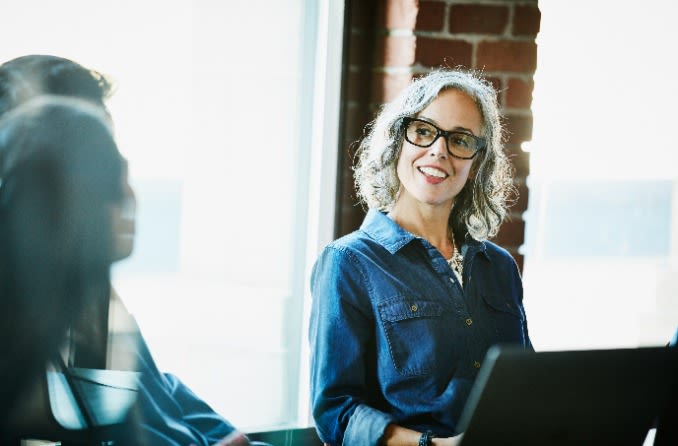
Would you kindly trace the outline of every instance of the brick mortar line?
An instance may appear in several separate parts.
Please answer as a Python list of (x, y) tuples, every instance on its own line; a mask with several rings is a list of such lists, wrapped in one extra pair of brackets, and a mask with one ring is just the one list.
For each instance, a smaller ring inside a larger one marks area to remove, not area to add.
[(376, 34), (379, 36), (394, 37), (406, 37), (415, 36), (415, 31), (411, 29), (403, 28), (399, 28), (385, 29), (383, 28), (378, 30)]
[(407, 65), (405, 66), (375, 66), (371, 67), (371, 73), (397, 74), (412, 74), (412, 65)]
[(507, 115), (525, 117), (533, 117), (533, 114), (531, 108), (516, 108), (513, 107), (509, 108), (502, 108), (502, 115), (507, 116)]
[(467, 41), (470, 43), (477, 43), (485, 41), (490, 42), (498, 42), (502, 41), (517, 42), (535, 42), (535, 36), (515, 36), (503, 34), (457, 33), (451, 33), (448, 31), (420, 31), (414, 30), (414, 37), (438, 38), (442, 40), (460, 40)]

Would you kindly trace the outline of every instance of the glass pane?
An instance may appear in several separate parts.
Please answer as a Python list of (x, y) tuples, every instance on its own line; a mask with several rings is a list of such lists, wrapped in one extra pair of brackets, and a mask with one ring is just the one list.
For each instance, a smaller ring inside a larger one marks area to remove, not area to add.
[[(133, 312), (161, 370), (174, 373), (217, 410), (243, 430), (287, 425), (296, 422), (303, 291), (304, 258), (310, 122), (316, 35), (316, 3), (303, 0), (251, 0), (244, 2), (161, 0), (102, 2), (87, 0), (28, 0), (12, 4), (12, 14), (0, 18), (1, 60), (32, 53), (48, 53), (68, 57), (111, 76), (118, 86), (109, 103), (120, 147), (130, 163), (131, 182), (137, 196), (137, 235), (134, 255), (114, 268), (114, 285), (129, 309)], [(233, 137), (247, 133), (248, 140)]]

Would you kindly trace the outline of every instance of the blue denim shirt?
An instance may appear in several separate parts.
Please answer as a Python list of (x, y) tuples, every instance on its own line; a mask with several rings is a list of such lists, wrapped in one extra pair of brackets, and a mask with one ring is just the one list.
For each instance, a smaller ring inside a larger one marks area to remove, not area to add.
[(439, 251), (427, 241), (406, 231), (383, 213), (371, 209), (359, 230), (328, 244), (312, 269), (311, 286), (313, 300), (309, 336), (311, 351), (311, 391), (313, 415), (320, 438), (331, 445), (377, 445), (390, 422), (419, 431), (430, 429), (438, 436), (453, 436), (471, 386), (486, 352), (492, 344), (513, 343), (532, 349), (522, 302), (523, 295), (521, 278), (515, 262), (507, 251), (488, 241), (480, 242), (468, 237), (462, 249), (464, 256), (463, 287)]

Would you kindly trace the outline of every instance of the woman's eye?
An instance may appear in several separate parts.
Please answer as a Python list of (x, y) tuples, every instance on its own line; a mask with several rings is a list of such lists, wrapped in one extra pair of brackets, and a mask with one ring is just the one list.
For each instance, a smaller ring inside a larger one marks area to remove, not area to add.
[(450, 143), (453, 145), (462, 147), (467, 148), (472, 145), (471, 144), (471, 138), (467, 135), (460, 134), (462, 135), (456, 134), (458, 135), (451, 135), (450, 138)]
[(430, 136), (432, 133), (431, 129), (423, 127), (420, 127), (416, 129), (416, 131), (417, 135), (421, 136), (426, 137)]

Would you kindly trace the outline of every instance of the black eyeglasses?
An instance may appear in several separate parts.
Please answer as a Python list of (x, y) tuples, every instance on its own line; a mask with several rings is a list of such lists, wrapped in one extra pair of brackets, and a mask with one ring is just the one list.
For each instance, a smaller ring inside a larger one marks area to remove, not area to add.
[(473, 159), (478, 152), (486, 147), (486, 140), (468, 133), (456, 131), (446, 131), (439, 128), (430, 122), (420, 119), (407, 117), (403, 119), (403, 126), (405, 129), (405, 139), (410, 143), (417, 146), (426, 148), (431, 146), (441, 136), (445, 137), (446, 146), (449, 154), (454, 157), (461, 159)]

